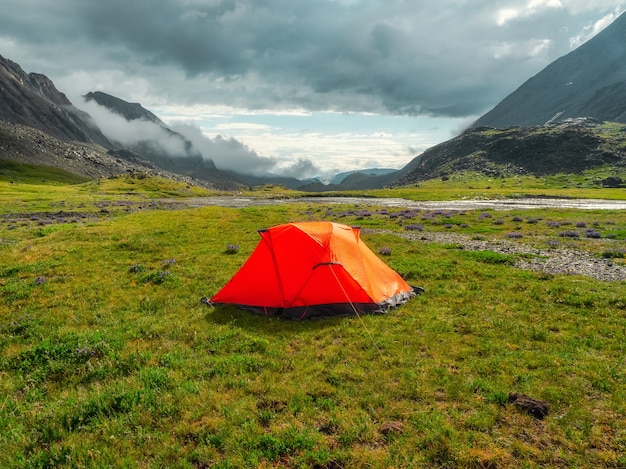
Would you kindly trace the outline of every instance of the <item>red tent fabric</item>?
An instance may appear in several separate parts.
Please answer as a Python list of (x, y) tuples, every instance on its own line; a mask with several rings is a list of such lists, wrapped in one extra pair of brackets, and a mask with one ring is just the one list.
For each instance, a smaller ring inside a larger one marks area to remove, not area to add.
[(260, 231), (261, 240), (247, 261), (225, 286), (210, 301), (214, 304), (232, 304), (262, 314), (277, 314), (298, 319), (330, 315), (342, 315), (366, 312), (381, 312), (405, 302), (415, 294), (414, 289), (374, 254), (361, 240), (359, 229), (336, 223), (324, 221), (289, 223)]

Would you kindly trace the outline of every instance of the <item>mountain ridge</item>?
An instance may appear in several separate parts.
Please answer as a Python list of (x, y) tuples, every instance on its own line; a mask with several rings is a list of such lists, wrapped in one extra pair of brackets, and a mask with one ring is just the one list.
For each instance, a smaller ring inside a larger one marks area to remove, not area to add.
[(43, 74), (35, 73), (28, 74), (16, 63), (4, 58), (0, 54), (0, 100), (3, 104), (0, 108), (0, 119), (38, 129), (62, 140), (95, 143), (107, 147), (109, 143), (95, 123), (81, 111), (74, 107), (67, 97), (57, 89), (51, 80)]
[(588, 117), (604, 121), (626, 123), (626, 52), (626, 11), (598, 34), (574, 50), (554, 61), (506, 97), (491, 110), (475, 121), (471, 127), (483, 127), (504, 128), (512, 126), (532, 126), (581, 117)]
[[(545, 175), (559, 173), (576, 173), (604, 165), (612, 166), (617, 173), (623, 170), (626, 158), (626, 47), (626, 13), (622, 13), (613, 23), (576, 49), (554, 61), (537, 74), (529, 79), (492, 109), (478, 119), (463, 133), (447, 141), (428, 149), (405, 166), (404, 173), (393, 185), (412, 184), (430, 178), (444, 178), (456, 171), (474, 171), (491, 176), (521, 174)], [(619, 130), (612, 133), (602, 129), (613, 121)]]
[(0, 119), (0, 169), (3, 165), (3, 161), (10, 161), (21, 163), (59, 168), (75, 175), (92, 179), (97, 179), (128, 174), (148, 174), (155, 176), (178, 181), (202, 187), (213, 188), (211, 184), (206, 181), (183, 176), (163, 170), (140, 155), (134, 154), (133, 157), (120, 158), (119, 155), (96, 144), (75, 141), (71, 142), (65, 141), (33, 127), (6, 121)]

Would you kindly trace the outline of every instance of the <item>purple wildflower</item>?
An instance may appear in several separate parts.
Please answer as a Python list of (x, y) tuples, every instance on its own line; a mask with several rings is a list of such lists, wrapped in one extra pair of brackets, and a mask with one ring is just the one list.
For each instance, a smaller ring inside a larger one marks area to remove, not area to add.
[(47, 280), (45, 277), (41, 276), (37, 276), (34, 281), (34, 282), (36, 285), (40, 285), (47, 282)]
[(598, 239), (602, 238), (602, 234), (594, 229), (586, 229), (585, 232), (585, 236), (588, 238)]
[(86, 346), (87, 347), (77, 348), (76, 351), (77, 355), (85, 357), (91, 357), (96, 355), (96, 351), (90, 347)]
[(234, 254), (238, 252), (239, 252), (240, 247), (236, 244), (232, 244), (228, 243), (226, 247), (226, 253), (229, 254)]

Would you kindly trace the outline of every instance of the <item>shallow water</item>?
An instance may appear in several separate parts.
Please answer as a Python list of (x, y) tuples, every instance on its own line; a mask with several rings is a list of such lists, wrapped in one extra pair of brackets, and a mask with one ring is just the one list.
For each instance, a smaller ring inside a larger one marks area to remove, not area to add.
[(313, 197), (270, 199), (238, 197), (225, 197), (208, 197), (184, 199), (164, 199), (160, 201), (184, 205), (190, 208), (206, 206), (222, 206), (235, 208), (257, 206), (267, 206), (292, 203), (319, 204), (343, 204), (366, 205), (396, 208), (464, 210), (472, 210), (489, 209), (500, 210), (546, 208), (561, 208), (591, 210), (619, 210), (626, 209), (626, 200), (582, 199), (530, 198), (489, 200), (473, 199), (446, 201), (414, 201), (398, 198), (344, 197)]

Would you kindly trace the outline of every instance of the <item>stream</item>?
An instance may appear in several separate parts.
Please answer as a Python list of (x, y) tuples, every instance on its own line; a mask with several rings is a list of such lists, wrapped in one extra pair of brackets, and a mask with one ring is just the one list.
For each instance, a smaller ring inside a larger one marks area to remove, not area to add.
[(347, 197), (312, 197), (290, 198), (262, 198), (227, 196), (217, 196), (215, 197), (207, 197), (182, 199), (160, 199), (159, 202), (195, 208), (206, 206), (219, 206), (235, 208), (278, 205), (291, 203), (312, 204), (335, 204), (364, 205), (406, 209), (416, 209), (435, 210), (439, 209), (454, 210), (473, 210), (488, 209), (501, 210), (555, 208), (589, 210), (626, 210), (626, 200), (584, 199), (540, 198), (496, 199), (468, 199), (445, 201), (415, 201), (399, 198)]

